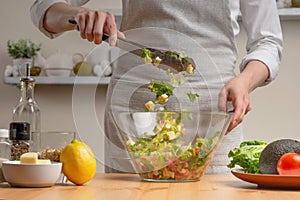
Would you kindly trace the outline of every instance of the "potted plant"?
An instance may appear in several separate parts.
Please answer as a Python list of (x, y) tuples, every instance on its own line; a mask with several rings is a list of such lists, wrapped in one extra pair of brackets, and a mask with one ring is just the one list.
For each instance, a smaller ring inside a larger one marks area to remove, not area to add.
[(21, 68), (25, 63), (29, 63), (32, 67), (34, 57), (36, 54), (40, 49), (40, 45), (37, 45), (30, 40), (28, 39), (20, 39), (16, 42), (9, 40), (7, 43), (8, 52), (9, 56), (13, 58), (13, 65), (18, 67), (20, 73), (22, 71)]

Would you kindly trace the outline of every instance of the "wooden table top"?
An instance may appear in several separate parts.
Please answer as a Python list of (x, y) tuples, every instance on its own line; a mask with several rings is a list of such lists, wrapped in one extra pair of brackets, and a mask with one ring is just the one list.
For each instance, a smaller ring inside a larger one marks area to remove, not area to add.
[(0, 199), (11, 200), (19, 199), (22, 200), (61, 200), (75, 200), (77, 199), (90, 200), (96, 199), (111, 200), (169, 200), (185, 199), (190, 200), (194, 199), (215, 200), (243, 200), (251, 199), (260, 200), (289, 200), (300, 199), (300, 192), (297, 190), (270, 189), (257, 188), (257, 185), (248, 183), (240, 180), (231, 175), (204, 175), (199, 182), (195, 182), (159, 183), (141, 181), (138, 175), (132, 174), (96, 174), (96, 176), (88, 183), (82, 186), (76, 186), (72, 184), (58, 184), (54, 186), (45, 188), (14, 188), (5, 183), (0, 183)]

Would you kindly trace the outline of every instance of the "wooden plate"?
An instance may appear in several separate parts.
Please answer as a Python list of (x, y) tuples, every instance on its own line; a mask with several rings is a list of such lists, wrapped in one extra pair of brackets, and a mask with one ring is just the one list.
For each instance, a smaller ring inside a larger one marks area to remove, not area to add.
[(240, 169), (234, 169), (230, 171), (233, 175), (242, 180), (251, 183), (256, 184), (260, 187), (282, 188), (290, 188), (294, 189), (295, 188), (299, 188), (300, 190), (300, 176), (287, 176), (268, 174), (254, 174), (242, 172), (244, 171)]

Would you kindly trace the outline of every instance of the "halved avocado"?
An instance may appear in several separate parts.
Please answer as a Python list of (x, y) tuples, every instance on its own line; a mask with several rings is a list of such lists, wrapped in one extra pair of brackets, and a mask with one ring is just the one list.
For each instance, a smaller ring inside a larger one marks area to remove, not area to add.
[(261, 154), (259, 161), (259, 168), (262, 174), (278, 174), (277, 169), (277, 163), (280, 157), (284, 154), (290, 152), (300, 153), (300, 142), (296, 140), (290, 139), (280, 139), (275, 141), (268, 144), (264, 149)]

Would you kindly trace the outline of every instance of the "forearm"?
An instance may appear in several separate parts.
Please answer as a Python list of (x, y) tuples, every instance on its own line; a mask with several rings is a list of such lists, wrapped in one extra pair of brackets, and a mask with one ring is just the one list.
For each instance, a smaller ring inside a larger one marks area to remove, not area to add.
[(269, 83), (274, 80), (277, 76), (279, 72), (279, 67), (281, 59), (282, 51), (282, 34), (278, 12), (276, 6), (276, 2), (273, 0), (240, 0), (240, 8), (242, 16), (242, 21), (246, 31), (248, 37), (247, 44), (247, 54), (242, 60), (240, 67), (240, 71), (244, 71), (244, 69), (250, 61), (254, 60), (258, 60), (265, 64), (268, 68), (269, 72), (269, 76), (267, 81), (262, 83), (265, 85)]
[(246, 81), (247, 81), (248, 87), (248, 91), (250, 92), (254, 90), (256, 88), (264, 84), (264, 83), (268, 78), (270, 74), (267, 66), (263, 63), (261, 61), (253, 60), (248, 63), (245, 68), (239, 75), (240, 77)]
[(75, 29), (75, 25), (69, 23), (68, 20), (73, 19), (74, 19), (77, 14), (81, 12), (83, 12), (88, 9), (82, 7), (74, 6), (64, 3), (56, 3), (54, 4), (48, 8), (44, 16), (43, 22), (44, 28), (48, 31), (52, 33), (59, 33), (70, 30), (74, 30)]

